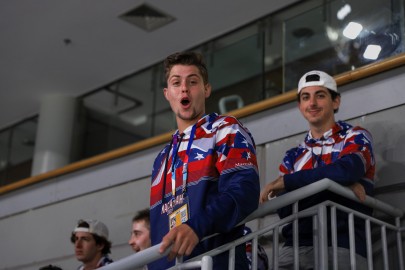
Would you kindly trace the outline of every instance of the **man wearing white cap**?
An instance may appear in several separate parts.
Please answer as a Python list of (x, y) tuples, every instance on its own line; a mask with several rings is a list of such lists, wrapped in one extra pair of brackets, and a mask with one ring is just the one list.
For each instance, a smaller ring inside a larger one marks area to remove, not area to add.
[[(310, 126), (304, 141), (298, 146), (287, 151), (279, 169), (280, 176), (263, 188), (260, 197), (262, 203), (272, 198), (297, 189), (325, 178), (328, 178), (344, 186), (350, 187), (358, 198), (363, 201), (366, 195), (373, 195), (375, 164), (372, 143), (372, 137), (368, 131), (360, 127), (354, 127), (344, 121), (335, 121), (334, 114), (338, 111), (341, 100), (335, 81), (331, 76), (321, 71), (314, 70), (303, 75), (299, 81), (297, 98), (299, 110)], [(298, 231), (299, 235), (299, 269), (314, 269), (313, 232), (312, 217), (300, 219)], [(351, 269), (351, 264), (349, 250), (349, 234), (347, 214), (338, 210), (336, 215), (338, 258), (338, 269)], [(299, 211), (328, 200), (347, 206), (354, 210), (370, 215), (372, 210), (361, 203), (354, 202), (332, 193), (324, 191), (299, 201)], [(366, 239), (364, 222), (355, 219), (354, 229), (355, 233), (356, 269), (367, 269)], [(293, 241), (293, 233), (292, 224), (288, 224), (282, 229), (285, 242), (279, 254), (279, 269), (292, 269), (294, 264)], [(277, 210), (281, 219), (292, 214), (292, 207), (288, 206)], [(332, 249), (329, 247), (329, 264), (332, 259)], [(330, 238), (327, 245), (331, 246)]]
[(103, 266), (107, 265), (113, 262), (108, 256), (110, 252), (111, 247), (111, 243), (108, 239), (108, 229), (105, 224), (99, 221), (95, 220), (87, 219), (79, 220), (71, 235), (71, 241), (74, 245), (75, 249), (75, 253), (77, 260), (82, 262), (82, 265), (77, 270), (87, 270), (96, 269)]

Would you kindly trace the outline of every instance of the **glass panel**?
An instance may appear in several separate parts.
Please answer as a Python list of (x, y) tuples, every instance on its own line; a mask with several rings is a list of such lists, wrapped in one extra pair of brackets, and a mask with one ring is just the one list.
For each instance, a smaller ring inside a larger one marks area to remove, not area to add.
[(175, 116), (172, 111), (169, 104), (165, 98), (163, 94), (163, 88), (167, 87), (164, 70), (163, 63), (161, 64), (154, 66), (155, 73), (155, 77), (153, 87), (155, 95), (154, 105), (155, 105), (154, 111), (153, 124), (153, 134), (156, 135), (162, 134), (170, 131), (174, 131), (176, 129), (176, 125)]
[(154, 79), (154, 68), (150, 68), (134, 76), (130, 77), (120, 82), (120, 92), (129, 98), (137, 101), (137, 105), (125, 111), (123, 111), (119, 114), (119, 118), (130, 126), (131, 133), (138, 139), (136, 140), (149, 138), (153, 135), (152, 122), (155, 94), (152, 87)]
[[(403, 0), (373, 0), (369, 1), (355, 0), (340, 1), (308, 0), (302, 1), (281, 11), (258, 20), (235, 31), (200, 45), (192, 50), (202, 53), (206, 60), (213, 91), (206, 105), (207, 113), (214, 112), (224, 113), (262, 100), (296, 88), (299, 79), (307, 70), (320, 69), (334, 75), (348, 71), (386, 58), (404, 52), (404, 29)], [(161, 134), (172, 131), (176, 128), (175, 117), (162, 93), (166, 83), (162, 62), (161, 62), (83, 96), (78, 130), (73, 151), (77, 160), (96, 155)], [(29, 176), (32, 162), (36, 124), (35, 118), (0, 132), (0, 185), (12, 180)]]
[(259, 101), (263, 99), (263, 88), (262, 71), (263, 67), (262, 46), (261, 39), (259, 33), (240, 40), (228, 46), (215, 50), (206, 56), (207, 66), (213, 90), (211, 96), (208, 100), (207, 106), (207, 113), (214, 112), (224, 113), (255, 102)]
[(7, 178), (8, 158), (9, 160), (8, 154), (9, 156), (10, 143), (10, 139), (11, 129), (7, 129), (1, 132), (0, 133), (0, 185), (5, 185)]
[(153, 136), (152, 123), (154, 93), (151, 87), (153, 79), (153, 69), (148, 69), (133, 76), (127, 78), (119, 82), (88, 95), (83, 98), (84, 112), (84, 117), (87, 118), (84, 130), (84, 149), (82, 153), (83, 158), (121, 147)]
[(35, 140), (37, 128), (37, 118), (25, 121), (20, 124), (15, 126), (12, 131), (12, 136), (10, 153), (9, 164), (7, 179), (9, 181), (14, 181), (29, 177), (30, 177), (35, 144)]
[(265, 55), (263, 60), (265, 68), (264, 97), (269, 98), (281, 94), (283, 91), (283, 61), (282, 56), (283, 50), (282, 37), (283, 33), (284, 13), (278, 15), (272, 16), (264, 21), (265, 29), (264, 28), (265, 40), (264, 39)]
[(295, 89), (300, 76), (309, 70), (318, 69), (325, 71), (333, 75), (357, 68), (364, 65), (386, 58), (404, 51), (401, 30), (403, 18), (402, 8), (398, 10), (399, 1), (376, 0), (367, 2), (367, 8), (364, 8), (365, 1), (333, 1), (297, 15), (285, 21), (285, 56), (285, 89)]

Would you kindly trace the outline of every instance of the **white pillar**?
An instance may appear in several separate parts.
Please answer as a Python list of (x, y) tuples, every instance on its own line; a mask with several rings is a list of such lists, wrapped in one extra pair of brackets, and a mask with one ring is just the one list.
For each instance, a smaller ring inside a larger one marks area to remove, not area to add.
[(33, 162), (31, 173), (32, 176), (50, 171), (64, 166), (70, 163), (73, 135), (77, 106), (77, 101), (75, 97), (65, 95), (53, 94), (44, 97), (41, 102), (38, 125), (37, 129)]

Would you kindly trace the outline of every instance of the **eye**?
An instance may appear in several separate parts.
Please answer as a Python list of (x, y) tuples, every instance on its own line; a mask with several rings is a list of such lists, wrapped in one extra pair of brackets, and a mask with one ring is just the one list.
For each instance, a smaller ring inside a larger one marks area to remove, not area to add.
[(172, 84), (174, 86), (179, 86), (180, 84), (180, 82), (178, 81), (172, 81), (171, 85)]

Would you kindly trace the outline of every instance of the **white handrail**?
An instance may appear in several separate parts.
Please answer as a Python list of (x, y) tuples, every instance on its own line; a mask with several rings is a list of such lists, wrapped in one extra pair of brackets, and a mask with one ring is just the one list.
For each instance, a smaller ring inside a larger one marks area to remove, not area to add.
[[(268, 202), (263, 204), (255, 211), (251, 214), (244, 220), (239, 224), (242, 224), (255, 219), (263, 217), (269, 214), (275, 213), (278, 209), (291, 204), (297, 201), (305, 198), (322, 191), (328, 190), (357, 202), (361, 202), (360, 201), (349, 188), (343, 186), (329, 179), (325, 178), (316, 182), (293, 191), (287, 193), (282, 196), (274, 198)], [(375, 198), (367, 196), (363, 204), (391, 216), (396, 217), (402, 217), (404, 213), (401, 209), (392, 206), (384, 202), (380, 201)]]
[(147, 264), (165, 256), (170, 252), (168, 248), (164, 254), (159, 254), (159, 250), (161, 243), (141, 251), (128, 256), (114, 262), (108, 265), (102, 267), (97, 269), (108, 270), (130, 270), (147, 265)]
[[(328, 190), (344, 197), (360, 202), (359, 200), (350, 189), (339, 184), (329, 179), (323, 179), (302, 188), (286, 193), (282, 196), (274, 198), (268, 202), (260, 205), (258, 209), (241, 222), (239, 224), (243, 224), (253, 220), (276, 212), (277, 209), (291, 204), (297, 201), (322, 191)], [(129, 270), (142, 266), (166, 256), (169, 252), (168, 248), (164, 254), (159, 253), (160, 243), (147, 249), (121, 259), (98, 269), (105, 270)], [(403, 217), (403, 210), (394, 207), (367, 195), (364, 203), (365, 205), (394, 217)]]

